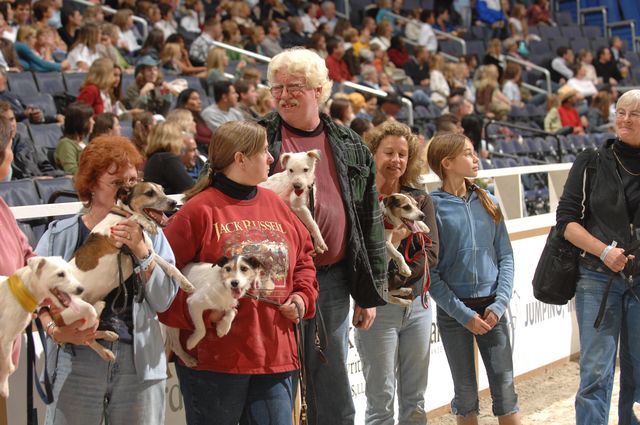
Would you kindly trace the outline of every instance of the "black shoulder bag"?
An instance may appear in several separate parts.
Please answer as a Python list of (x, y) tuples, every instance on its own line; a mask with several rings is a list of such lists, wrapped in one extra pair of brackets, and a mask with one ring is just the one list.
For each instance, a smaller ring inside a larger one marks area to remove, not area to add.
[[(540, 301), (548, 304), (563, 305), (574, 297), (578, 278), (579, 258), (582, 252), (560, 234), (556, 226), (552, 226), (535, 271), (532, 283), (534, 297)], [(594, 152), (585, 169), (585, 194), (590, 193), (590, 179), (596, 171), (596, 158), (598, 153)]]

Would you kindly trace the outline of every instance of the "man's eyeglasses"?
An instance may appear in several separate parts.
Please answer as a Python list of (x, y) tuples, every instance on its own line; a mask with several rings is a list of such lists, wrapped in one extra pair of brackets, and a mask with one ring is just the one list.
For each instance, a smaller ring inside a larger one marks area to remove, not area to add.
[(301, 94), (308, 87), (304, 84), (293, 84), (289, 85), (274, 85), (270, 87), (270, 93), (275, 97), (281, 97), (285, 90), (292, 96), (297, 96)]
[(631, 119), (636, 120), (640, 119), (640, 112), (636, 111), (626, 112), (628, 111), (622, 110), (617, 110), (615, 114), (616, 118), (619, 119), (627, 119), (627, 118)]

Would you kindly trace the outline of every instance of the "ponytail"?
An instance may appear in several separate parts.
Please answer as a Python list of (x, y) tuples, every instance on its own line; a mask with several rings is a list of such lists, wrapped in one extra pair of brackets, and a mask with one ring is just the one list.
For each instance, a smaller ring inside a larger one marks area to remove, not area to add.
[(476, 193), (482, 205), (490, 216), (496, 224), (500, 222), (503, 217), (499, 206), (494, 203), (490, 197), (487, 191), (483, 190), (474, 183), (467, 179), (465, 179), (465, 186), (468, 191), (472, 191)]
[(186, 202), (195, 196), (209, 187), (212, 186), (214, 178), (214, 174), (210, 167), (209, 167), (205, 175), (201, 175), (195, 184), (191, 188), (184, 192), (184, 202)]

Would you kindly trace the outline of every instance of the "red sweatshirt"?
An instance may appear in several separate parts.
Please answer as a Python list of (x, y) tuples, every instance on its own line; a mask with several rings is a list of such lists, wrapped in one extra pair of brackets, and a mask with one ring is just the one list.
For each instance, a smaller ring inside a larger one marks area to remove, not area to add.
[[(312, 254), (313, 248), (308, 231), (276, 194), (260, 187), (256, 196), (249, 200), (232, 199), (215, 188), (208, 188), (187, 202), (172, 219), (165, 232), (174, 252), (178, 269), (191, 262), (215, 262), (224, 255), (255, 254), (262, 260), (271, 262), (276, 287), (270, 298), (283, 303), (293, 291), (303, 298), (306, 308), (305, 318), (313, 317), (318, 290)], [(257, 374), (279, 373), (298, 369), (297, 349), (293, 322), (287, 319), (273, 305), (244, 298), (239, 301), (238, 313), (228, 334), (221, 338), (217, 336), (214, 325), (207, 321), (207, 334), (190, 353), (198, 362), (196, 369), (228, 373)], [(163, 323), (181, 329), (180, 339), (184, 348), (193, 328), (186, 301), (188, 294), (180, 290), (170, 308), (158, 316)]]

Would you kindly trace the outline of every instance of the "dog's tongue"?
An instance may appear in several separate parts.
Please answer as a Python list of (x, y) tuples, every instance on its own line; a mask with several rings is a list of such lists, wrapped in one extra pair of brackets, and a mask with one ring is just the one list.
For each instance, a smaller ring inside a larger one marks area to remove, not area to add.
[(165, 227), (168, 223), (168, 217), (161, 211), (153, 209), (148, 208), (144, 210), (147, 215), (151, 218), (161, 227)]
[(297, 196), (301, 196), (304, 192), (304, 190), (302, 189), (295, 189), (294, 192)]
[(417, 224), (412, 220), (408, 220), (402, 219), (403, 223), (407, 226), (412, 233), (418, 233), (421, 231)]
[(233, 288), (232, 291), (233, 296), (236, 300), (237, 299), (241, 298), (242, 294), (241, 290), (237, 288)]

